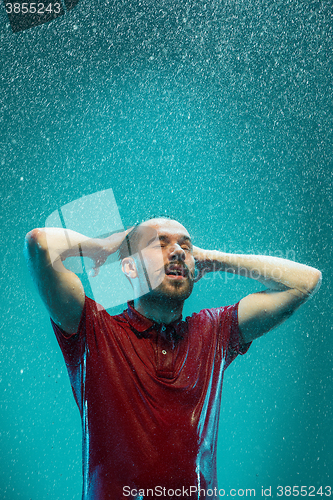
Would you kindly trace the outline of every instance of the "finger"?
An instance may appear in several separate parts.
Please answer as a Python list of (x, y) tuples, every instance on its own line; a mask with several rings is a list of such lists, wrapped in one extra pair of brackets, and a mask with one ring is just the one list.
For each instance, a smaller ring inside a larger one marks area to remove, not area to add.
[(194, 283), (198, 282), (201, 278), (202, 277), (202, 273), (201, 270), (196, 267), (195, 269), (193, 281), (194, 281)]
[(89, 271), (89, 274), (88, 272), (89, 277), (96, 277), (99, 273), (99, 267), (95, 267)]

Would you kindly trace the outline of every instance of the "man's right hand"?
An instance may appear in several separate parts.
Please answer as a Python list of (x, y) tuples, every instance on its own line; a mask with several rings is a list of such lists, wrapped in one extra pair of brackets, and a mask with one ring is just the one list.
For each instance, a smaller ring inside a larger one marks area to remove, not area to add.
[[(103, 239), (98, 239), (92, 240), (99, 244), (94, 251), (92, 248), (90, 255), (85, 255), (93, 259), (93, 270), (94, 272), (93, 277), (97, 276), (99, 272), (99, 268), (104, 264), (108, 257), (117, 251), (121, 245), (128, 233), (132, 230), (134, 226), (125, 231), (115, 233), (108, 237)], [(82, 252), (85, 257), (84, 249), (84, 245), (83, 244)]]

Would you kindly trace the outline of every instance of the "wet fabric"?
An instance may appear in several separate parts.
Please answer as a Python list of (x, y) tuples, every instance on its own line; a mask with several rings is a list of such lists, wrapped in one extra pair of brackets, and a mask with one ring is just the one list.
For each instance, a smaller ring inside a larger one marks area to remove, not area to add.
[(66, 363), (75, 398), (81, 414), (83, 429), (83, 500), (118, 500), (128, 498), (199, 498), (198, 490), (206, 491), (217, 487), (216, 470), (216, 444), (223, 374), (225, 369), (238, 354), (245, 354), (250, 344), (240, 346), (237, 313), (238, 305), (206, 310), (168, 325), (154, 323), (141, 315), (129, 303), (128, 310), (117, 316), (111, 316), (87, 296), (78, 331), (72, 335), (65, 334), (58, 326), (52, 323)]

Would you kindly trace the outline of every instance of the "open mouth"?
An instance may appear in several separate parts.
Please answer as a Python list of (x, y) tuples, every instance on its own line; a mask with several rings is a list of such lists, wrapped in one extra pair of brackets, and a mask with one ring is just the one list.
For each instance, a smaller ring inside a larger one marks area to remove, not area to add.
[(178, 277), (187, 278), (188, 276), (188, 269), (185, 267), (181, 265), (170, 265), (166, 268), (165, 273), (166, 275), (170, 277)]

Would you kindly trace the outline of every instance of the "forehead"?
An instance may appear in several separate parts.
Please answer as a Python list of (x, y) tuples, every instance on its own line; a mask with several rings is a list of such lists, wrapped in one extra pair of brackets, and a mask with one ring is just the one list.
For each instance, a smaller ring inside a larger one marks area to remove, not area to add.
[(141, 228), (150, 228), (155, 231), (156, 231), (158, 236), (164, 235), (167, 236), (185, 236), (190, 237), (189, 233), (185, 227), (177, 221), (169, 219), (152, 219), (141, 224)]

